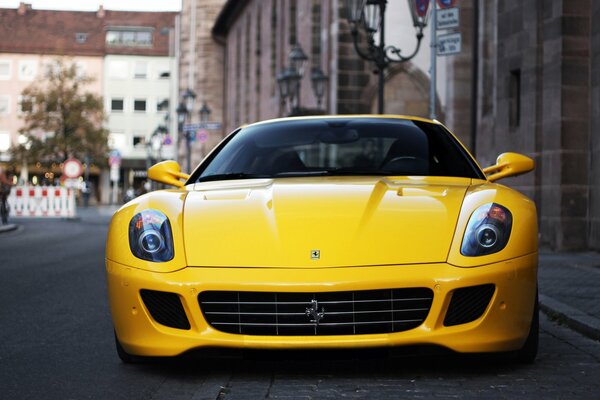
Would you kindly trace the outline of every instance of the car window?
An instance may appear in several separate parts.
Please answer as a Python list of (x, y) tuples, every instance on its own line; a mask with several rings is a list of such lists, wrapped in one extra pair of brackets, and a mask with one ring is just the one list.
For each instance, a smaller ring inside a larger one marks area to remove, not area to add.
[(277, 121), (254, 125), (242, 129), (227, 140), (193, 175), (191, 181), (215, 180), (231, 178), (284, 177), (322, 175), (418, 175), (451, 176), (481, 178), (481, 173), (470, 158), (451, 135), (441, 125), (424, 122), (400, 119), (366, 118), (320, 118)]

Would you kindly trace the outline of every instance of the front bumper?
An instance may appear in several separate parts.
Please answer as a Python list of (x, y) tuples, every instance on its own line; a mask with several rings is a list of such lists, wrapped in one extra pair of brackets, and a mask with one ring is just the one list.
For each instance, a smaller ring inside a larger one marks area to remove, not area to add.
[[(528, 334), (533, 313), (537, 282), (537, 252), (522, 257), (478, 267), (462, 268), (443, 263), (431, 264), (386, 266), (306, 269), (248, 268), (211, 268), (189, 267), (175, 272), (165, 273), (150, 272), (106, 260), (109, 300), (115, 329), (121, 345), (130, 354), (148, 356), (174, 356), (195, 348), (210, 347), (256, 348), (263, 349), (324, 348), (339, 348), (414, 345), (437, 345), (459, 352), (495, 352), (515, 350), (521, 348)], [(423, 287), (432, 289), (434, 293), (430, 310), (424, 322), (416, 328), (401, 332), (379, 334), (320, 336), (260, 336), (226, 333), (214, 329), (206, 322), (198, 302), (198, 293), (208, 290), (222, 290), (268, 292), (321, 292), (352, 291), (412, 287)], [(483, 315), (474, 321), (454, 326), (444, 326), (444, 320), (454, 289), (492, 283), (496, 289)], [(172, 328), (157, 323), (151, 316), (140, 295), (141, 289), (175, 293), (179, 296), (190, 325), (188, 330)]]

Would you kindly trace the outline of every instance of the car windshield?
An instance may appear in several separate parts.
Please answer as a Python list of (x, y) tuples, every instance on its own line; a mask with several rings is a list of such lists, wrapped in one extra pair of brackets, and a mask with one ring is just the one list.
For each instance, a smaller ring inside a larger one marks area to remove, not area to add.
[(446, 176), (482, 178), (481, 173), (473, 161), (450, 134), (440, 125), (421, 121), (393, 118), (324, 118), (314, 119), (292, 119), (263, 123), (243, 128), (229, 137), (194, 173), (189, 182), (234, 179), (257, 178), (276, 178), (306, 176), (366, 175), (411, 176)]

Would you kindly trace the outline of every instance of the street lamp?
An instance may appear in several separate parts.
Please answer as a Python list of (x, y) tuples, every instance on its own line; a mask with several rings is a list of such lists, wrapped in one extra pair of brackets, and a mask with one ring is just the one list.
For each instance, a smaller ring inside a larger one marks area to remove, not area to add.
[(185, 104), (182, 100), (176, 109), (177, 116), (178, 120), (178, 131), (179, 137), (185, 134), (186, 144), (186, 159), (188, 170), (189, 172), (189, 167), (191, 163), (190, 157), (191, 149), (191, 145), (189, 136), (187, 131), (184, 133), (184, 125), (187, 115), (188, 111)]
[[(375, 64), (378, 76), (378, 110), (379, 114), (384, 114), (384, 99), (385, 69), (392, 63), (397, 63), (409, 61), (418, 53), (423, 35), (423, 30), (426, 25), (427, 14), (426, 9), (424, 14), (419, 7), (426, 3), (429, 4), (429, 0), (420, 1), (416, 0), (408, 0), (416, 31), (417, 44), (414, 52), (407, 56), (401, 55), (401, 50), (393, 46), (385, 46), (385, 15), (387, 0), (346, 0), (347, 14), (347, 19), (351, 25), (351, 31), (355, 50), (360, 57)], [(360, 44), (361, 38), (361, 31), (366, 37), (367, 44), (366, 49), (362, 49)], [(379, 38), (377, 44), (374, 37), (379, 31)]]
[(299, 97), (300, 93), (301, 74), (293, 67), (287, 67), (277, 75), (277, 79), (280, 97), (284, 106), (289, 98), (289, 106), (291, 114), (295, 114), (298, 110), (300, 105)]
[(200, 110), (199, 109), (200, 120), (203, 124), (204, 123), (208, 122), (209, 117), (211, 113), (211, 109), (208, 107), (206, 103), (203, 103), (203, 104)]
[(321, 107), (322, 99), (324, 95), (327, 82), (328, 82), (328, 78), (318, 66), (312, 69), (311, 75), (311, 79), (313, 91), (317, 100), (317, 105), (320, 110)]

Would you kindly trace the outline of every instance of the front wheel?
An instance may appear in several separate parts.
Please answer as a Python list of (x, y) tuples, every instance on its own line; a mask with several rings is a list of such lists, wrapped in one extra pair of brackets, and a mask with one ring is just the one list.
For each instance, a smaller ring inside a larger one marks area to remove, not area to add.
[(539, 342), (539, 305), (538, 296), (536, 292), (536, 296), (533, 315), (529, 334), (522, 348), (516, 351), (515, 356), (516, 360), (522, 363), (531, 363), (535, 361), (538, 352)]
[(140, 362), (140, 358), (136, 356), (130, 354), (126, 352), (120, 343), (117, 336), (115, 331), (114, 336), (117, 353), (119, 357), (123, 363), (128, 364), (138, 363)]

